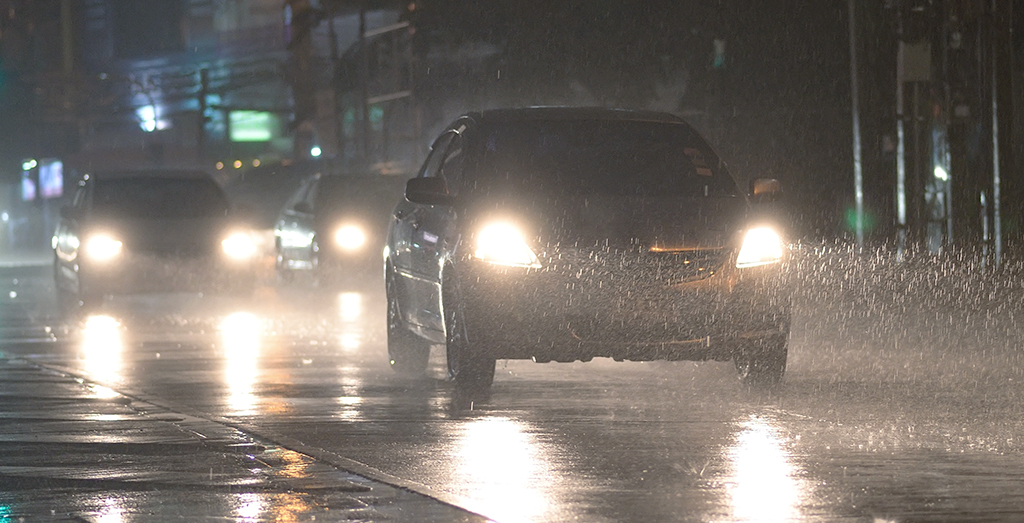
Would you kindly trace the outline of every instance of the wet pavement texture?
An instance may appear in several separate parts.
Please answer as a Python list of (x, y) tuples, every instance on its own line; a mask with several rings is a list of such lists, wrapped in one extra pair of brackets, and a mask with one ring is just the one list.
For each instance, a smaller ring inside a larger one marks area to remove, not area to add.
[[(224, 423), (191, 415), (123, 394), (77, 376), (11, 356), (0, 347), (0, 521), (182, 521), (207, 520), (262, 521), (485, 521), (478, 517), (409, 490), (371, 480), (311, 456), (253, 436)], [(9, 278), (18, 291), (35, 300), (34, 286), (47, 287), (30, 270), (14, 270), (21, 278)], [(4, 306), (4, 332), (25, 334), (23, 321), (32, 318)], [(44, 329), (41, 337), (20, 342), (58, 344), (56, 336)], [(31, 311), (36, 303), (20, 311)]]
[[(1019, 284), (1003, 277), (979, 283), (929, 270), (887, 274), (887, 265), (868, 272), (844, 258), (820, 256), (803, 268), (785, 386), (771, 395), (744, 389), (730, 363), (692, 362), (538, 364), (501, 361), (490, 395), (462, 398), (443, 377), (443, 351), (433, 352), (429, 377), (415, 381), (397, 376), (386, 365), (382, 287), (371, 281), (334, 292), (302, 286), (267, 286), (249, 304), (188, 295), (109, 300), (99, 316), (64, 322), (55, 314), (46, 269), (4, 269), (0, 276), (0, 297), (17, 294), (0, 304), (0, 349), (6, 356), (4, 369), (46, 367), (39, 375), (69, 379), (86, 398), (97, 385), (130, 395), (132, 401), (86, 402), (76, 407), (90, 436), (130, 440), (132, 423), (106, 428), (95, 415), (168, 416), (179, 421), (149, 421), (187, 444), (186, 420), (196, 420), (223, 439), (302, 456), (328, 480), (362, 484), (344, 469), (406, 486), (399, 493), (430, 496), (500, 521), (1024, 521), (1024, 382), (1020, 346), (1024, 308)], [(345, 519), (314, 512), (332, 504), (316, 496), (340, 496), (363, 501), (370, 511), (393, 505), (383, 496), (348, 491), (338, 488), (295, 488), (231, 493), (191, 486), (181, 489), (203, 493), (194, 503), (168, 494), (160, 515), (180, 515), (201, 504), (229, 519)], [(147, 506), (149, 493), (114, 485), (99, 496), (75, 489), (51, 502), (87, 508), (96, 520), (107, 499), (129, 508)], [(150, 481), (199, 480), (172, 472), (205, 461), (170, 458), (148, 471)], [(238, 464), (239, 482), (255, 473), (243, 468), (250, 453), (222, 451), (217, 463)], [(103, 450), (52, 461), (70, 469)], [(300, 496), (312, 512), (287, 512), (288, 496)], [(43, 500), (22, 503), (46, 517), (53, 508)], [(263, 506), (245, 505), (244, 499), (259, 498)]]

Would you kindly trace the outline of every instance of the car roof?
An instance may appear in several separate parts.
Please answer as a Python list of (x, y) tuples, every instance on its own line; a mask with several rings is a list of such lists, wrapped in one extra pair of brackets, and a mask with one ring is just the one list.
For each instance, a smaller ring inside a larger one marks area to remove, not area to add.
[(495, 123), (517, 121), (564, 120), (646, 121), (685, 124), (684, 120), (672, 114), (662, 112), (594, 107), (578, 107), (545, 106), (534, 107), (503, 109), (494, 109), (466, 115), (481, 123)]

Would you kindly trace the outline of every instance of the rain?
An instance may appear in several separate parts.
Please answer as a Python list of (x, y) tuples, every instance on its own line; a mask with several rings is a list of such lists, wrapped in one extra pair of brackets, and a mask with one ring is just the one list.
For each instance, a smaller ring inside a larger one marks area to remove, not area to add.
[(1024, 519), (1024, 242), (1024, 9), (1017, 1), (881, 0), (836, 2), (439, 0), (0, 0), (0, 521), (239, 521), (569, 522), (1012, 521)]

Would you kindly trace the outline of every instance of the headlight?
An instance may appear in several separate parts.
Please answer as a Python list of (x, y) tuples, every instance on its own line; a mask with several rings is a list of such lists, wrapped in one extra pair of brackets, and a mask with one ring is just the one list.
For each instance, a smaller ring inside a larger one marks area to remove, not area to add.
[(783, 246), (781, 238), (773, 229), (766, 227), (760, 227), (749, 230), (745, 235), (736, 263), (737, 268), (751, 267), (779, 262), (783, 255)]
[(346, 225), (337, 229), (334, 234), (334, 240), (336, 245), (340, 248), (347, 251), (354, 251), (359, 249), (366, 243), (366, 234), (359, 226), (353, 225)]
[(250, 259), (255, 255), (257, 250), (255, 242), (251, 236), (243, 232), (233, 232), (221, 242), (223, 252), (232, 259), (240, 261)]
[(542, 266), (534, 252), (527, 244), (518, 228), (508, 223), (493, 223), (480, 230), (476, 240), (476, 246), (475, 257), (487, 262), (499, 265), (538, 268)]
[(110, 261), (121, 253), (123, 245), (122, 242), (107, 234), (100, 233), (90, 236), (86, 241), (84, 245), (84, 252), (86, 256), (93, 261), (102, 262)]

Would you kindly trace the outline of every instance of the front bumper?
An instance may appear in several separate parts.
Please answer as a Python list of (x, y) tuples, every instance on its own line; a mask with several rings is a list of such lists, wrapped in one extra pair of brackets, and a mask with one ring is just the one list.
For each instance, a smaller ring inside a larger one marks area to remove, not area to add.
[(476, 261), (467, 261), (459, 270), (460, 287), (465, 306), (467, 333), (474, 346), (500, 359), (532, 359), (538, 361), (572, 361), (603, 357), (630, 360), (728, 360), (751, 339), (788, 335), (790, 316), (790, 296), (783, 263), (738, 270), (727, 263), (718, 270), (709, 270), (707, 274), (677, 281), (664, 271), (636, 270), (620, 266), (605, 271), (584, 263), (570, 270), (502, 268)]
[(108, 263), (88, 263), (79, 267), (79, 281), (82, 293), (98, 295), (111, 294), (133, 294), (159, 292), (200, 292), (233, 294), (251, 290), (257, 281), (257, 261), (232, 261), (219, 256), (197, 257), (164, 256), (145, 254), (130, 254)]

